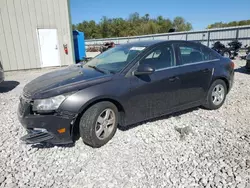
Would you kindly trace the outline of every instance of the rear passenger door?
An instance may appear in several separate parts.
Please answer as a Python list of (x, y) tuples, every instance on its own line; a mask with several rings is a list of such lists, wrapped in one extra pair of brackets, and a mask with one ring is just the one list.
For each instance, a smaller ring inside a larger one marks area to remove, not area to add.
[(180, 100), (180, 105), (182, 105), (200, 101), (203, 100), (206, 96), (207, 91), (209, 87), (213, 72), (214, 62), (215, 64), (216, 58), (209, 55), (209, 50), (206, 51), (206, 47), (202, 45), (188, 42), (181, 43), (176, 43), (175, 46), (176, 54), (178, 62), (178, 66), (182, 68), (179, 69), (179, 77), (181, 82), (179, 91), (178, 95)]

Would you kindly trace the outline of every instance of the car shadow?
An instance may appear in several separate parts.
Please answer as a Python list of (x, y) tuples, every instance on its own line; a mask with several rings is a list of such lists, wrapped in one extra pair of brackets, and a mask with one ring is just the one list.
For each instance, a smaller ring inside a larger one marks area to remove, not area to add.
[(250, 74), (250, 70), (249, 72), (245, 67), (245, 66), (241, 67), (240, 67), (236, 69), (235, 68), (235, 72), (246, 74)]
[(44, 149), (56, 147), (65, 148), (70, 148), (75, 146), (75, 143), (69, 144), (61, 144), (61, 145), (46, 143), (39, 143), (37, 144), (32, 144), (31, 147), (33, 148), (40, 149)]
[[(142, 125), (146, 123), (152, 122), (165, 119), (172, 117), (178, 117), (181, 115), (192, 112), (193, 111), (200, 109), (202, 107), (196, 107), (181, 111), (167, 115), (165, 115), (160, 117), (149, 119), (151, 120), (144, 121), (134, 124), (123, 127), (118, 125), (118, 129), (122, 131), (127, 131), (134, 128)], [(45, 149), (57, 147), (64, 148), (70, 148), (75, 146), (76, 141), (77, 141), (80, 139), (79, 130), (78, 128), (74, 130), (74, 139), (73, 137), (74, 142), (71, 144), (64, 144), (60, 145), (47, 143), (40, 143), (31, 145), (32, 148), (41, 149)], [(77, 125), (76, 127), (78, 127)]]
[(16, 81), (2, 81), (4, 82), (0, 83), (0, 93), (6, 93), (16, 88), (20, 83)]
[(154, 118), (144, 121), (134, 124), (122, 127), (123, 126), (118, 126), (118, 129), (122, 131), (127, 131), (134, 128), (142, 125), (146, 123), (149, 123), (154, 122), (160, 120), (167, 119), (171, 117), (177, 117), (177, 118), (181, 115), (192, 112), (201, 108), (202, 107), (195, 107), (185, 110), (177, 112), (167, 115), (162, 116), (155, 118)]

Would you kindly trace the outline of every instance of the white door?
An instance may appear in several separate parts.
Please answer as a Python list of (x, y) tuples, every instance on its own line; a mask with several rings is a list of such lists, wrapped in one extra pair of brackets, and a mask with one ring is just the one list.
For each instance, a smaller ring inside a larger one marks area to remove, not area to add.
[(59, 48), (57, 34), (57, 29), (38, 29), (38, 34), (40, 51), (41, 61), (41, 67), (57, 66), (61, 65), (60, 64)]

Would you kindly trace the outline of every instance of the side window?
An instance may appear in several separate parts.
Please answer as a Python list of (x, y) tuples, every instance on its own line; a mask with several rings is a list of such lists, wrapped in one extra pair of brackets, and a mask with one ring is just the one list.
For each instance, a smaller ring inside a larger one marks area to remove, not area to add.
[(198, 62), (203, 61), (203, 55), (199, 46), (186, 44), (182, 44), (178, 45), (178, 46), (180, 53), (182, 64), (190, 64)]
[(174, 54), (172, 46), (168, 45), (163, 45), (161, 46), (156, 48), (152, 51), (144, 58), (140, 61), (140, 64), (147, 64), (156, 69), (157, 70), (174, 66), (175, 65), (174, 60)]
[(146, 58), (147, 59), (154, 58), (158, 58), (160, 56), (161, 52), (161, 50), (159, 49), (157, 50), (156, 50), (149, 54)]
[(204, 61), (214, 60), (219, 58), (217, 54), (212, 50), (206, 47), (202, 47), (202, 52)]

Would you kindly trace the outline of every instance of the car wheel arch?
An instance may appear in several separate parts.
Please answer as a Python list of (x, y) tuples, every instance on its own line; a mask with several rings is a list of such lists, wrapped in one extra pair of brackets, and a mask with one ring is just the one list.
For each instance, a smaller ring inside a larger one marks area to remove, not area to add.
[(227, 78), (225, 77), (224, 77), (218, 76), (220, 77), (215, 77), (212, 81), (210, 85), (210, 87), (213, 83), (214, 82), (217, 80), (223, 80), (225, 83), (227, 87), (227, 91), (229, 91), (229, 86), (230, 88), (229, 83), (229, 82)]
[(73, 125), (72, 124), (71, 133), (72, 136), (77, 136), (74, 134), (78, 134), (79, 132), (79, 123), (82, 116), (86, 110), (95, 104), (100, 102), (107, 101), (112, 103), (117, 107), (119, 114), (119, 120), (118, 124), (121, 125), (123, 125), (125, 121), (125, 110), (122, 104), (117, 100), (111, 97), (105, 97), (101, 98), (96, 98), (91, 100), (82, 106), (82, 108), (80, 109), (75, 121)]

